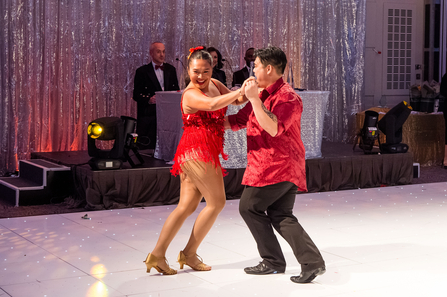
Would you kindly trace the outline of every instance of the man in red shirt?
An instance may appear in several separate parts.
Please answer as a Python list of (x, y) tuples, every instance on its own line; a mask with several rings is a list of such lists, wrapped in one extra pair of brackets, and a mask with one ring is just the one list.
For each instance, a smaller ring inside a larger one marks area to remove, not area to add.
[(256, 76), (256, 80), (247, 81), (247, 85), (257, 83), (259, 88), (264, 88), (258, 96), (257, 91), (245, 93), (250, 102), (238, 114), (228, 116), (224, 126), (236, 131), (247, 127), (247, 166), (242, 182), (245, 186), (240, 202), (240, 213), (250, 230), (257, 244), (259, 253), (263, 260), (256, 266), (248, 267), (243, 270), (248, 274), (260, 274), (283, 273), (286, 267), (286, 262), (279, 243), (274, 233), (273, 228), (289, 243), (298, 261), (301, 265), (301, 274), (297, 276), (291, 276), (291, 281), (299, 283), (307, 283), (325, 272), (325, 263), (318, 249), (293, 214), (293, 208), (297, 190), (306, 192), (305, 151), (300, 134), (301, 129), (300, 125), (303, 108), (301, 99), (288, 84), (283, 81), (282, 77), (287, 61), (285, 53), (277, 47), (269, 47), (255, 51), (254, 72)]

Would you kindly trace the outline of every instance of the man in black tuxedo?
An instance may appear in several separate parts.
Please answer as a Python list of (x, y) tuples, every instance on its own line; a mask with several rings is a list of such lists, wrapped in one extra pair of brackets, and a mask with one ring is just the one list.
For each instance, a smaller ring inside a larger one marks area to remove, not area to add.
[(255, 61), (254, 54), (254, 48), (248, 48), (245, 54), (244, 60), (246, 61), (246, 65), (241, 69), (233, 73), (233, 77), (232, 86), (233, 87), (237, 84), (242, 85), (244, 82), (249, 76), (250, 63)]
[[(137, 103), (137, 124), (136, 131), (138, 135), (140, 143), (139, 148), (155, 150), (156, 138), (157, 124), (156, 115), (156, 100), (155, 92), (160, 91), (168, 91), (179, 90), (178, 80), (175, 67), (165, 62), (165, 47), (163, 43), (155, 42), (150, 45), (150, 54), (152, 61), (148, 64), (142, 66), (136, 70), (134, 85), (133, 98)], [(141, 145), (141, 143), (148, 143), (148, 145)]]

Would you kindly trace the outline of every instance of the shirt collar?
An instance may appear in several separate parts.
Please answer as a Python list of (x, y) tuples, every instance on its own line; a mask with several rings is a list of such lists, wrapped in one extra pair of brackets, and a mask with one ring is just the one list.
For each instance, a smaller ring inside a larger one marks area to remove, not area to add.
[[(154, 70), (155, 68), (155, 67), (157, 64), (154, 63), (154, 61), (150, 62), (152, 63)], [(161, 63), (163, 64), (159, 65), (160, 66), (161, 66), (165, 63)]]
[(271, 95), (277, 90), (284, 84), (284, 81), (282, 77), (280, 77), (276, 82), (266, 87), (259, 95), (260, 99), (264, 101), (265, 99)]

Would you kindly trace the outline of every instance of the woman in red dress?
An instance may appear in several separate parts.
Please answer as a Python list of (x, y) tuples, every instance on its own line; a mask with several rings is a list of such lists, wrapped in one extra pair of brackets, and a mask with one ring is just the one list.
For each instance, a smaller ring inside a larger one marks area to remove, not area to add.
[(240, 89), (232, 92), (219, 81), (211, 78), (212, 74), (212, 57), (202, 46), (191, 50), (188, 65), (188, 72), (191, 81), (182, 94), (181, 106), (184, 132), (177, 149), (171, 173), (175, 175), (179, 174), (181, 182), (179, 204), (166, 220), (155, 248), (148, 255), (145, 261), (148, 273), (153, 266), (157, 271), (167, 275), (177, 274), (176, 270), (170, 268), (165, 257), (166, 250), (186, 219), (195, 211), (203, 196), (207, 204), (196, 219), (189, 241), (179, 255), (178, 260), (181, 270), (185, 264), (198, 271), (209, 271), (211, 267), (203, 263), (196, 253), (200, 244), (211, 228), (226, 202), (223, 178), (224, 170), (220, 167), (219, 154), (226, 158), (223, 152), (224, 119), (226, 108), (229, 104), (240, 104), (248, 100), (244, 97), (245, 85)]

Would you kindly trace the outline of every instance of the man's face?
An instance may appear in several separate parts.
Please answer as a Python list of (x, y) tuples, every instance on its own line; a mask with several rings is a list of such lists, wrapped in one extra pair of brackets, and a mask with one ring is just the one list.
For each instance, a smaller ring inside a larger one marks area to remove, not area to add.
[(247, 51), (245, 55), (244, 59), (246, 62), (246, 64), (249, 68), (250, 66), (250, 62), (255, 61), (254, 54), (254, 49), (251, 49)]
[(165, 57), (165, 46), (161, 43), (156, 43), (154, 44), (153, 44), (151, 49), (150, 51), (150, 55), (152, 59), (155, 64), (160, 65), (163, 63), (164, 63)]
[(261, 62), (259, 58), (258, 56), (254, 62), (254, 67), (253, 71), (256, 77), (256, 79), (259, 88), (264, 88), (268, 86), (268, 80), (267, 69)]

